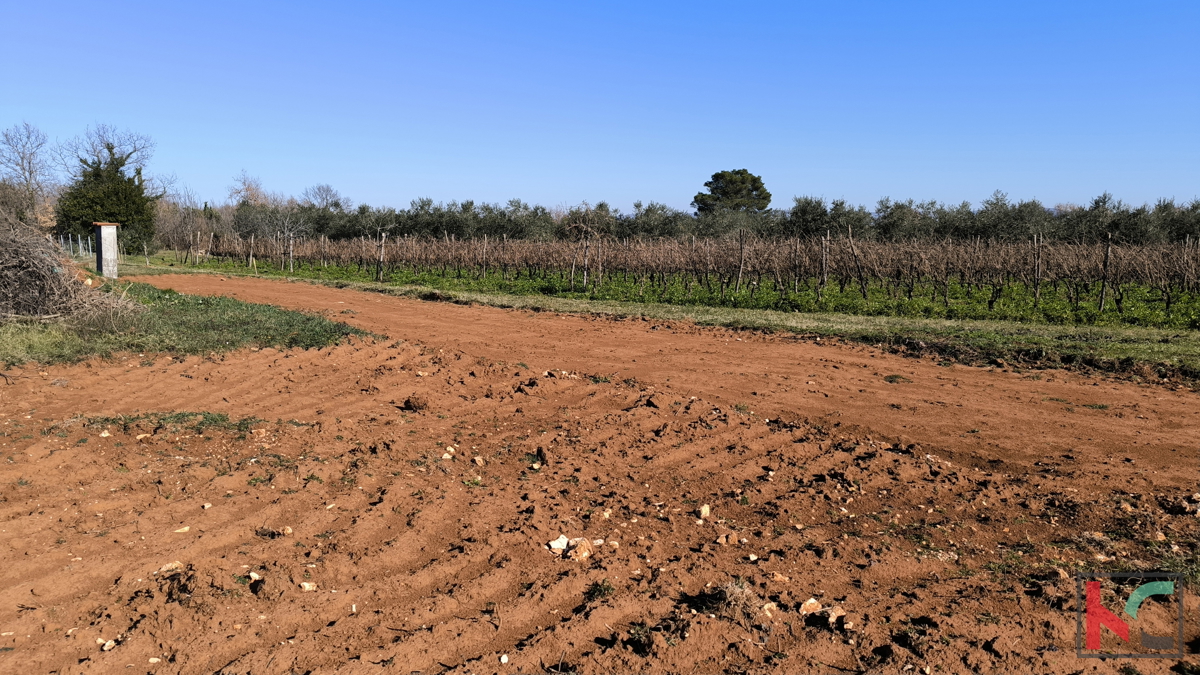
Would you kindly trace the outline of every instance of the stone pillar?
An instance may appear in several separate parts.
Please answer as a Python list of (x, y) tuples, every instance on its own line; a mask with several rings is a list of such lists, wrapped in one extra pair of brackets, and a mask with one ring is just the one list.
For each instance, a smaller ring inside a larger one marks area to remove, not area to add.
[(118, 223), (93, 223), (95, 232), (96, 273), (102, 276), (114, 279), (118, 277), (118, 254), (117, 231)]

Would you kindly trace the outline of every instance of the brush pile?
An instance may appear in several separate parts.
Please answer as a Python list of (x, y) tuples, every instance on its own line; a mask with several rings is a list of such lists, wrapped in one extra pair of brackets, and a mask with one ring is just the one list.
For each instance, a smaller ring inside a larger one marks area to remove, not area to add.
[(0, 227), (0, 321), (36, 321), (47, 322), (70, 319), (88, 320), (131, 314), (137, 306), (110, 293), (102, 292), (90, 286), (76, 267), (51, 240), (29, 226)]

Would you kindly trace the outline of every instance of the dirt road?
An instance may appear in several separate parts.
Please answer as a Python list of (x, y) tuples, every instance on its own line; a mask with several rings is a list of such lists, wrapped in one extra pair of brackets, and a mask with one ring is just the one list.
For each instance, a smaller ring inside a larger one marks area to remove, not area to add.
[[(188, 293), (222, 295), (294, 309), (326, 312), (347, 323), (379, 334), (448, 347), (488, 359), (527, 362), (532, 370), (555, 368), (607, 374), (616, 379), (631, 378), (678, 393), (749, 406), (761, 418), (787, 414), (816, 418), (828, 416), (878, 435), (925, 444), (949, 457), (964, 454), (978, 458), (1029, 461), (1074, 450), (1099, 451), (1121, 456), (1135, 450), (1143, 460), (1174, 463), (1177, 451), (1200, 445), (1200, 397), (1189, 391), (1174, 391), (1053, 371), (1016, 374), (993, 368), (941, 367), (934, 362), (887, 354), (875, 349), (847, 345), (827, 346), (812, 340), (640, 320), (619, 320), (424, 302), (294, 283), (201, 275), (149, 276), (142, 281)], [(886, 382), (888, 375), (898, 375), (911, 381)]]
[[(0, 520), (0, 658), (0, 671), (18, 663), (31, 672), (428, 672), (903, 672), (1094, 672), (1113, 665), (1075, 657), (1075, 569), (1190, 569), (1195, 579), (1200, 531), (1200, 406), (1194, 393), (1048, 371), (1035, 373), (936, 365), (860, 347), (680, 324), (561, 315), (416, 301), (298, 283), (180, 274), (142, 279), (161, 287), (322, 312), (388, 338), (305, 352), (246, 351), (208, 358), (138, 355), (74, 366), (14, 369), (0, 392)], [(1200, 603), (1192, 590), (1185, 601), (1188, 649), (1200, 651)], [(1170, 634), (1168, 608), (1148, 603), (1140, 628)], [(1140, 672), (1166, 672), (1175, 660), (1139, 660)]]

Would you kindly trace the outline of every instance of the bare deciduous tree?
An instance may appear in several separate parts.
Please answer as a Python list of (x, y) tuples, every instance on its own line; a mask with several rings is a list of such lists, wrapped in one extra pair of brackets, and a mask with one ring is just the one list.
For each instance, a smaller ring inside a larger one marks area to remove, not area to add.
[(329, 210), (348, 211), (352, 209), (352, 202), (328, 184), (320, 184), (305, 189), (301, 196), (304, 203), (322, 209)]
[(230, 201), (234, 204), (247, 204), (253, 206), (264, 206), (270, 201), (270, 197), (263, 187), (261, 182), (257, 177), (253, 177), (244, 170), (234, 178), (234, 184), (230, 186), (228, 194)]
[(80, 172), (83, 160), (101, 162), (107, 157), (109, 147), (118, 155), (127, 157), (126, 166), (129, 170), (145, 170), (157, 145), (150, 137), (140, 133), (127, 130), (122, 131), (111, 125), (100, 124), (93, 127), (88, 127), (84, 134), (67, 140), (59, 145), (56, 150), (56, 158), (61, 170), (68, 175), (75, 176)]
[(55, 183), (49, 159), (48, 139), (46, 134), (27, 121), (0, 132), (0, 178), (10, 183), (21, 193), (22, 208), (27, 218), (35, 218)]

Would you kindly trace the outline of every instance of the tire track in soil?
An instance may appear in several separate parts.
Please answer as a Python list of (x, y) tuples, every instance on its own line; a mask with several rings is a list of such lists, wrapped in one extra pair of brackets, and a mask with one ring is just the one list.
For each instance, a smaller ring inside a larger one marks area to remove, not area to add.
[[(521, 323), (548, 319), (495, 310), (397, 302), (390, 312), (469, 312), (514, 325), (490, 348), (468, 353), (454, 340), (416, 342), (419, 319), (387, 331), (393, 339), (290, 354), (266, 350), (200, 359), (141, 358), (17, 372), (14, 385), (1, 388), (0, 601), (0, 661), (38, 672), (124, 672), (128, 663), (155, 672), (541, 672), (560, 663), (582, 672), (751, 672), (939, 668), (944, 672), (1075, 672), (1073, 583), (1058, 572), (1103, 556), (1120, 565), (1153, 567), (1171, 545), (1196, 556), (1196, 444), (1173, 446), (1163, 439), (1113, 455), (1118, 424), (1095, 423), (1093, 446), (1072, 446), (1065, 452), (986, 446), (957, 435), (921, 437), (837, 399), (842, 415), (823, 413), (783, 387), (754, 387), (774, 405), (745, 406), (711, 374), (706, 383), (648, 369), (636, 380), (605, 362), (574, 370), (544, 350), (583, 350), (569, 340), (522, 346)], [(86, 418), (174, 410), (209, 411), (263, 419), (244, 432), (214, 428), (198, 433), (183, 423), (86, 424)], [(545, 547), (560, 534), (606, 542), (582, 562), (560, 558)], [(714, 591), (739, 578), (753, 599), (746, 613), (714, 603)], [(796, 361), (798, 345), (766, 336), (746, 346), (783, 352), (802, 372), (829, 361)], [(651, 332), (642, 324), (577, 320), (605, 336)], [(1185, 401), (1178, 392), (1130, 389), (1166, 400), (1138, 410), (1160, 414)], [(870, 359), (866, 350), (808, 346), (824, 360)], [(969, 370), (958, 388), (972, 390), (968, 379), (1031, 386), (1006, 374)], [(679, 343), (736, 334), (671, 326)], [(828, 611), (805, 615), (800, 608), (809, 597), (848, 613), (830, 625)], [(1080, 429), (1072, 414), (1038, 402), (1051, 421)], [(614, 589), (608, 597), (585, 601), (587, 588), (606, 579)], [(1192, 595), (1186, 607), (1192, 642), (1200, 609)], [(920, 362), (903, 362), (915, 375), (913, 396), (923, 396)], [(1087, 381), (1073, 378), (1055, 385), (1080, 395)], [(696, 510), (705, 503), (713, 513), (700, 525)], [(948, 422), (936, 419), (922, 427), (927, 435)], [(183, 569), (153, 572), (178, 559)], [(106, 652), (95, 640), (118, 642)]]

